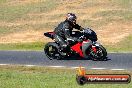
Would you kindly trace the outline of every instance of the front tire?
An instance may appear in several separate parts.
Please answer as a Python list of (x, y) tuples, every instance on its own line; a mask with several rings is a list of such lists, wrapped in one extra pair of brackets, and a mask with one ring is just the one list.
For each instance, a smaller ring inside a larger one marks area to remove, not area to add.
[(97, 46), (96, 47), (96, 54), (91, 48), (90, 53), (90, 55), (94, 61), (98, 61), (96, 60), (102, 61), (107, 60), (107, 52), (105, 48), (101, 45)]
[(58, 43), (57, 45), (55, 42), (50, 42), (46, 44), (44, 50), (44, 51), (46, 55), (50, 60), (55, 59), (59, 60), (60, 59), (62, 58), (61, 54), (60, 54), (58, 49), (59, 49)]

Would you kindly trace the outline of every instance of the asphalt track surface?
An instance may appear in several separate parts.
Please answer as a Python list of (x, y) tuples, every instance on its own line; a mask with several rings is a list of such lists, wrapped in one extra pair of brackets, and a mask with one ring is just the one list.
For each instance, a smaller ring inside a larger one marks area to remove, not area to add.
[(108, 53), (108, 60), (106, 61), (95, 61), (89, 60), (78, 58), (73, 58), (62, 60), (49, 60), (46, 56), (43, 51), (0, 51), (0, 64), (5, 64), (22, 65), (29, 65), (46, 66), (57, 66), (55, 67), (60, 66), (60, 67), (63, 66), (69, 68), (73, 68), (75, 67), (82, 66), (89, 69), (95, 68), (110, 69), (119, 69), (132, 70), (132, 53)]

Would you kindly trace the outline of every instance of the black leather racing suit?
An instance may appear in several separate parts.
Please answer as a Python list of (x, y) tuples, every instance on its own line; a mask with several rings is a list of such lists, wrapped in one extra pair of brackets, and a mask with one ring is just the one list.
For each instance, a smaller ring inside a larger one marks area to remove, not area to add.
[(80, 31), (84, 29), (83, 28), (77, 24), (74, 24), (67, 20), (65, 20), (65, 21), (60, 23), (58, 26), (59, 27), (56, 27), (54, 31), (55, 35), (54, 37), (56, 42), (58, 42), (61, 46), (65, 46), (69, 45), (68, 41), (64, 41), (66, 40), (70, 40), (77, 41), (78, 39), (74, 37), (70, 36), (72, 35), (72, 32), (73, 28), (80, 30)]

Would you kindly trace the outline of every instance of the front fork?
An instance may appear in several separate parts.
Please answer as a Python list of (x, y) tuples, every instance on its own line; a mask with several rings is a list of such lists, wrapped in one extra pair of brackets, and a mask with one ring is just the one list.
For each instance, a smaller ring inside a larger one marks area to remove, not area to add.
[(90, 51), (90, 55), (97, 57), (95, 56), (97, 56), (97, 51), (96, 46), (92, 45)]
[(92, 51), (93, 49), (94, 53), (97, 53), (97, 49), (96, 46), (97, 48), (100, 44), (97, 42), (93, 42), (92, 45)]
[(98, 57), (97, 53), (98, 55), (98, 49), (96, 48), (100, 46), (101, 45), (97, 42), (93, 42), (92, 46), (91, 47), (91, 53), (90, 51), (91, 55), (92, 55), (96, 57)]
[(97, 51), (96, 46), (92, 45), (92, 49), (94, 52), (95, 54)]

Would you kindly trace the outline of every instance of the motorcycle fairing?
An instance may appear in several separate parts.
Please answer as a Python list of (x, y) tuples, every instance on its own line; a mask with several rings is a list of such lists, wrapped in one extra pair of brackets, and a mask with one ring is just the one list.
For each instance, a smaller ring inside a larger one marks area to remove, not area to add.
[(86, 40), (82, 42), (80, 42), (72, 46), (71, 49), (77, 53), (82, 57), (84, 58), (88, 58), (88, 54), (87, 56), (86, 51), (88, 48), (92, 43), (90, 40)]
[(71, 49), (77, 53), (82, 57), (84, 57), (81, 47), (82, 47), (82, 42), (80, 42), (76, 44), (71, 47)]
[(91, 40), (85, 40), (84, 42), (83, 40), (82, 46), (82, 50), (84, 58), (88, 58), (88, 54), (87, 53), (89, 52), (86, 52), (87, 50), (90, 46), (91, 44), (92, 46), (92, 44)]

